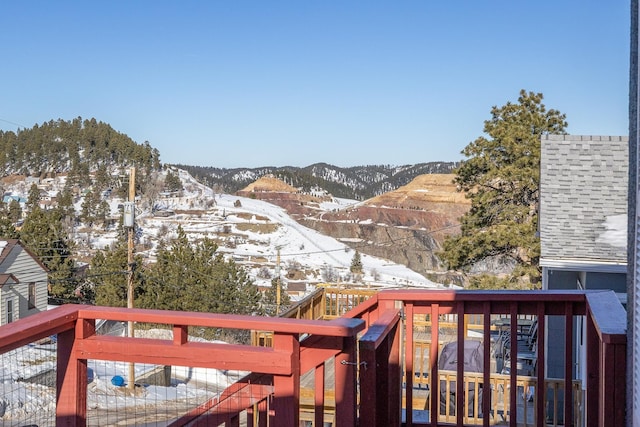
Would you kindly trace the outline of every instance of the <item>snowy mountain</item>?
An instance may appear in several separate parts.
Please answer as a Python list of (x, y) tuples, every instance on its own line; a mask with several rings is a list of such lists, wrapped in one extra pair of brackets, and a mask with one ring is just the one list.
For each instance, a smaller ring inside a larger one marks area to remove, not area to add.
[(238, 168), (232, 169), (180, 165), (176, 166), (187, 171), (200, 181), (214, 188), (218, 188), (227, 193), (234, 193), (261, 177), (267, 175), (273, 175), (289, 184), (307, 191), (314, 187), (320, 187), (337, 197), (364, 200), (396, 189), (407, 184), (418, 175), (439, 173), (450, 173), (458, 164), (454, 162), (430, 162), (411, 165), (396, 166), (388, 165), (372, 165), (343, 168), (323, 163), (314, 164), (303, 168), (287, 167)]

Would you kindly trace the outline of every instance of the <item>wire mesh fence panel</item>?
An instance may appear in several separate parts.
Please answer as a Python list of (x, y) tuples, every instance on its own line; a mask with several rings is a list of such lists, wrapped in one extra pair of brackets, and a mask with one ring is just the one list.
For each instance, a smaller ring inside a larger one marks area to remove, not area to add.
[(127, 363), (91, 360), (87, 362), (92, 374), (88, 387), (87, 402), (87, 424), (94, 426), (119, 425), (153, 425), (164, 426), (212, 400), (238, 379), (239, 373), (211, 369), (175, 366), (159, 366), (140, 364), (135, 364), (136, 382), (132, 388), (126, 381)]
[(50, 337), (29, 344), (0, 355), (0, 426), (26, 426), (30, 425), (42, 427), (55, 426), (56, 390), (56, 372), (57, 348), (55, 337)]
[[(231, 371), (197, 367), (158, 365), (117, 361), (88, 360), (87, 409), (87, 426), (127, 425), (167, 426), (188, 414), (196, 412), (218, 399), (222, 392), (241, 378), (247, 372)], [(147, 324), (137, 324), (134, 334), (136, 338), (171, 340), (173, 335), (171, 330)], [(210, 342), (222, 342), (215, 340), (208, 340), (202, 337), (211, 335), (195, 330), (196, 334), (201, 336), (189, 336), (189, 341)], [(126, 329), (115, 327), (116, 333), (126, 334)]]

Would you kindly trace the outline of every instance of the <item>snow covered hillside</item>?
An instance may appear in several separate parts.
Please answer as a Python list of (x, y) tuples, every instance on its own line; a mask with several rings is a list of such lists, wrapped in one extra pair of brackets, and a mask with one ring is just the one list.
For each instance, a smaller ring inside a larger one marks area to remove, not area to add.
[[(149, 260), (153, 261), (153, 249), (160, 239), (172, 237), (179, 225), (186, 231), (190, 239), (208, 237), (219, 241), (219, 249), (240, 264), (245, 266), (258, 285), (269, 286), (278, 269), (278, 250), (280, 254), (280, 274), (283, 279), (311, 284), (330, 281), (351, 282), (355, 279), (349, 270), (355, 250), (335, 239), (321, 234), (296, 222), (281, 208), (263, 201), (226, 194), (216, 194), (209, 188), (200, 184), (184, 171), (178, 171), (185, 189), (180, 197), (171, 197), (159, 200), (160, 209), (154, 213), (142, 212), (137, 219), (137, 224), (141, 227), (142, 239), (150, 248), (147, 252)], [(436, 287), (440, 286), (405, 267), (382, 259), (362, 254), (363, 275), (357, 279), (359, 283), (370, 286), (399, 287)], [(333, 198), (333, 203), (326, 203), (322, 206), (328, 210), (353, 205), (357, 201)]]
[[(326, 282), (375, 287), (436, 287), (440, 286), (402, 265), (361, 253), (363, 272), (354, 276), (349, 270), (356, 251), (344, 243), (301, 225), (289, 216), (285, 210), (270, 203), (249, 197), (215, 193), (212, 189), (199, 183), (187, 171), (170, 168), (158, 173), (154, 195), (141, 193), (136, 199), (136, 253), (143, 255), (146, 264), (155, 262), (155, 252), (160, 242), (170, 242), (180, 225), (192, 242), (207, 237), (216, 241), (221, 252), (245, 268), (258, 286), (270, 286), (271, 280), (279, 275), (294, 298), (301, 297), (316, 284)], [(95, 193), (100, 194), (101, 200), (108, 203), (111, 218), (105, 224), (95, 225), (76, 223), (71, 226), (70, 235), (75, 244), (76, 259), (88, 262), (97, 250), (107, 248), (119, 238), (118, 223), (121, 217), (124, 200), (109, 189), (89, 188)], [(62, 175), (37, 182), (42, 195), (46, 193), (44, 209), (55, 206), (55, 197), (65, 186), (66, 176)], [(11, 185), (5, 184), (5, 192), (26, 200), (31, 185), (26, 181), (14, 180)], [(358, 201), (334, 198), (319, 205), (321, 210), (335, 212), (358, 203)], [(169, 192), (160, 190), (169, 170), (179, 178), (184, 188), (180, 191)], [(73, 202), (78, 218), (82, 218), (84, 196), (90, 189), (85, 189), (77, 194)]]

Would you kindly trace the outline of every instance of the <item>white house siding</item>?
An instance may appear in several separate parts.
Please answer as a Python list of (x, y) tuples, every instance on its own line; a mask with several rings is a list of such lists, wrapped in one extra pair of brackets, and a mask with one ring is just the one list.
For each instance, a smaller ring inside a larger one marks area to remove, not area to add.
[[(19, 307), (22, 318), (41, 311), (46, 311), (47, 305), (47, 273), (35, 259), (20, 246), (16, 245), (4, 261), (0, 265), (0, 274), (5, 273), (10, 273), (14, 275), (19, 282), (19, 289), (23, 296), (19, 300)], [(32, 282), (36, 283), (36, 309), (28, 310), (28, 283)], [(18, 306), (14, 307), (17, 311)]]
[(7, 323), (7, 301), (12, 299), (13, 303), (13, 316), (12, 321), (17, 321), (20, 317), (18, 310), (20, 298), (20, 295), (15, 287), (17, 285), (8, 285), (4, 285), (0, 291), (0, 324), (3, 325)]

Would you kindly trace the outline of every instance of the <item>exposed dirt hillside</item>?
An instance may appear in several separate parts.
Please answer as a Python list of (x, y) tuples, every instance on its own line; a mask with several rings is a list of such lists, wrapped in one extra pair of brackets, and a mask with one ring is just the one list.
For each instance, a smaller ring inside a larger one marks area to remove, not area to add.
[(426, 174), (418, 176), (408, 184), (395, 190), (373, 198), (366, 201), (366, 205), (391, 205), (411, 209), (415, 209), (425, 205), (425, 207), (436, 206), (435, 204), (443, 204), (443, 206), (449, 206), (453, 204), (469, 205), (469, 201), (465, 197), (463, 193), (457, 191), (457, 187), (453, 182), (454, 174)]
[(461, 279), (446, 274), (435, 253), (440, 250), (445, 236), (459, 232), (459, 219), (470, 207), (468, 200), (457, 191), (451, 174), (431, 174), (418, 176), (409, 184), (346, 209), (327, 211), (320, 209), (320, 202), (331, 200), (330, 196), (314, 196), (301, 193), (276, 178), (260, 179), (237, 194), (271, 202), (284, 208), (299, 222), (324, 234), (340, 239), (364, 253), (382, 257), (403, 264), (433, 280), (460, 283)]
[(271, 175), (267, 175), (262, 177), (235, 194), (240, 196), (252, 198), (269, 202), (284, 208), (289, 214), (298, 219), (302, 216), (316, 214), (320, 203), (333, 200), (331, 196), (327, 194), (316, 194), (302, 193), (296, 188)]
[(276, 192), (297, 193), (298, 191), (296, 188), (271, 175), (265, 175), (238, 192), (239, 193), (246, 193), (269, 192)]

